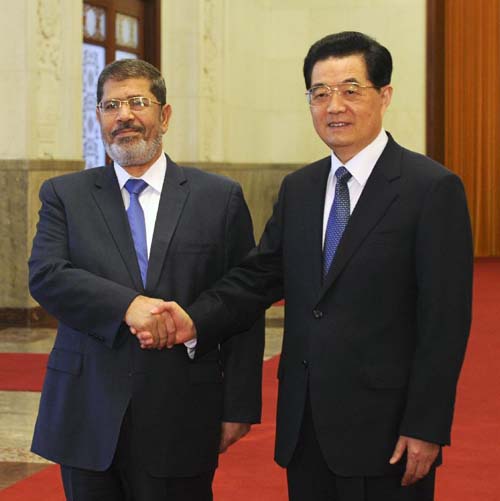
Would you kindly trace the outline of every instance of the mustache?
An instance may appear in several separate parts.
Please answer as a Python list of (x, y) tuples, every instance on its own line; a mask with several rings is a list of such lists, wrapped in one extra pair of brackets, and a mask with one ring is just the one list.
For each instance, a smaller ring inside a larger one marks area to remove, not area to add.
[(112, 137), (114, 137), (118, 134), (123, 130), (129, 130), (137, 132), (142, 133), (145, 131), (144, 127), (143, 127), (136, 125), (125, 123), (121, 125), (120, 125), (111, 132)]

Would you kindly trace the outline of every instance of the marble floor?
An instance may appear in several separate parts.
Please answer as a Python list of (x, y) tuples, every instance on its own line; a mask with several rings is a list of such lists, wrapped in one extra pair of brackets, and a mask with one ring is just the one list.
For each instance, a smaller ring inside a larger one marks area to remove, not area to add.
[[(9, 391), (0, 391), (0, 491), (12, 484), (35, 473), (46, 466), (49, 462), (29, 452), (32, 432), (40, 395), (38, 392)], [(55, 335), (55, 329), (47, 329), (7, 328), (0, 330), (0, 353), (48, 353), (52, 346)], [(283, 307), (276, 306), (269, 309), (266, 314), (266, 342), (264, 359), (268, 359), (281, 352), (283, 324)]]

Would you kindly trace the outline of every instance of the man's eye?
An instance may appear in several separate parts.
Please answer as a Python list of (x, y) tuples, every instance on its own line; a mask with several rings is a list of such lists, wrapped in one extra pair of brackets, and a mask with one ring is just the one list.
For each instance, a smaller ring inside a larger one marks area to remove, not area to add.
[(359, 94), (359, 90), (357, 86), (349, 86), (351, 87), (347, 87), (344, 92), (345, 94), (351, 96)]
[(129, 105), (134, 108), (141, 108), (147, 106), (147, 104), (146, 100), (142, 97), (134, 97), (130, 99), (129, 100)]
[(110, 111), (117, 110), (120, 106), (120, 105), (119, 101), (111, 100), (112, 101), (107, 101), (103, 103), (103, 109), (106, 111)]
[(328, 95), (328, 91), (327, 93), (326, 89), (318, 89), (313, 92), (313, 98), (316, 99), (323, 99), (327, 97)]

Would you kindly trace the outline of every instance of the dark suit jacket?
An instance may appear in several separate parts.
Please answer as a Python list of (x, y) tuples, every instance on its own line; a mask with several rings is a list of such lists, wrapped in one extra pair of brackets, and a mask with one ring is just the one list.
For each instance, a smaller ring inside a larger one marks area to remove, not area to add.
[(333, 471), (343, 475), (376, 475), (397, 473), (401, 466), (390, 467), (388, 462), (399, 434), (406, 435), (441, 444), (449, 444), (457, 380), (463, 359), (471, 318), (472, 251), (470, 222), (462, 183), (458, 177), (429, 158), (404, 149), (390, 138), (370, 177), (352, 214), (327, 277), (322, 281), (322, 222), (326, 183), (330, 167), (329, 156), (286, 177), (282, 185), (277, 204), (259, 245), (240, 266), (187, 309), (197, 328), (200, 354), (220, 338), (245, 326), (260, 310), (283, 295), (286, 301), (284, 338), (279, 371), (276, 460), (285, 467), (292, 457), (298, 438), (306, 395), (309, 391), (316, 433), (326, 460)]
[(169, 160), (150, 253), (146, 289), (143, 289), (127, 218), (113, 167), (92, 169), (48, 180), (41, 188), (42, 207), (30, 261), (30, 289), (34, 298), (59, 321), (58, 333), (49, 360), (32, 447), (33, 452), (59, 463), (86, 469), (104, 470), (111, 464), (125, 410), (130, 404), (134, 433), (146, 466), (152, 474), (162, 476), (186, 476), (213, 469), (217, 463), (221, 421), (258, 422), (260, 418), (263, 323), (261, 319), (245, 334), (210, 350), (195, 361), (190, 360), (183, 345), (167, 350), (142, 350), (122, 320), (128, 307), (137, 294), (174, 300), (186, 306), (241, 259), (254, 244), (250, 216), (239, 185), (229, 179), (178, 165)]

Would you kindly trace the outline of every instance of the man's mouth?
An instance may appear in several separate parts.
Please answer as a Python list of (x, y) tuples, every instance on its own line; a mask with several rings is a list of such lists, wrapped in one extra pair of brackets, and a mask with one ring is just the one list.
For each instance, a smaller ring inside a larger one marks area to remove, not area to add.
[(345, 122), (329, 122), (328, 125), (328, 127), (335, 128), (340, 128), (345, 127), (349, 125), (349, 123)]
[(128, 134), (133, 133), (141, 133), (143, 128), (139, 127), (121, 127), (117, 129), (116, 129), (111, 133), (112, 137), (116, 137), (116, 136)]

